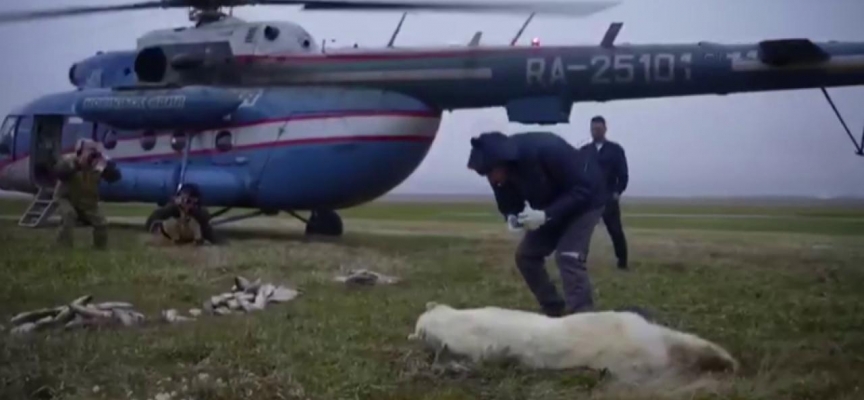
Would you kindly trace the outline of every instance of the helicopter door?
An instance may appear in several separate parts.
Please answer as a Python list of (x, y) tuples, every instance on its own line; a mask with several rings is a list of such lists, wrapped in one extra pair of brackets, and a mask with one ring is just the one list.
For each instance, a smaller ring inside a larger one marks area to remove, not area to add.
[(12, 164), (14, 160), (14, 148), (15, 132), (19, 118), (16, 116), (9, 116), (4, 121), (0, 127), (0, 190), (11, 190), (11, 186), (10, 177)]
[(93, 123), (87, 122), (78, 117), (69, 117), (64, 125), (62, 137), (62, 149), (68, 149), (73, 148), (79, 139), (91, 139), (93, 135), (94, 125)]
[(62, 154), (62, 136), (65, 119), (65, 116), (51, 115), (42, 115), (34, 117), (33, 136), (31, 143), (31, 180), (38, 186), (53, 186), (55, 182), (52, 172), (54, 166), (60, 158)]

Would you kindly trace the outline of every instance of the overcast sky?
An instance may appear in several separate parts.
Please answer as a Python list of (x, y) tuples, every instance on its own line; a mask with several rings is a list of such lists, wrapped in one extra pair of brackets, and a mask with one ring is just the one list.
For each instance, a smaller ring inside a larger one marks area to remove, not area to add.
[[(597, 113), (607, 117), (610, 138), (625, 146), (632, 174), (629, 194), (659, 196), (741, 195), (864, 196), (864, 158), (855, 156), (847, 136), (818, 89), (796, 91), (593, 103), (574, 104), (570, 124), (542, 128), (562, 135), (576, 145), (589, 139), (588, 120)], [(806, 37), (816, 40), (864, 41), (864, 0), (623, 0), (620, 6), (581, 20), (537, 15), (523, 36), (523, 42), (537, 36), (543, 44), (598, 43), (610, 22), (625, 22), (617, 41), (634, 43), (715, 41), (731, 43), (752, 42), (767, 38)], [(189, 24), (184, 10), (157, 10), (72, 18), (0, 27), (0, 50), (4, 56), (0, 66), (0, 112), (4, 113), (36, 96), (68, 89), (67, 72), (70, 64), (97, 52), (133, 48), (137, 37), (150, 30)], [(466, 169), (469, 137), (490, 129), (513, 133), (538, 127), (509, 124), (503, 109), (459, 111), (446, 115), (435, 144), (418, 171), (395, 192), (488, 192), (486, 182)], [(400, 16), (396, 13), (340, 13), (300, 12), (292, 7), (253, 7), (235, 10), (235, 16), (252, 20), (292, 20), (300, 23), (318, 39), (332, 38), (346, 46), (356, 41), (362, 46), (385, 45)], [(476, 30), (484, 31), (482, 44), (507, 44), (526, 16), (434, 14), (410, 14), (396, 43), (400, 46), (467, 43)], [(837, 106), (859, 138), (864, 124), (864, 87), (830, 89)], [(20, 7), (124, 3), (119, 0), (30, 0), (26, 3), (1, 0), (0, 11)]]

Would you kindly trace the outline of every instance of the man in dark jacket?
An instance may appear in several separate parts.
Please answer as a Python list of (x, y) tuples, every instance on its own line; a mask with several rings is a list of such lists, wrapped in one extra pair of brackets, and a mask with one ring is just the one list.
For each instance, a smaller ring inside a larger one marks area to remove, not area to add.
[(606, 139), (606, 120), (601, 116), (595, 116), (591, 121), (591, 128), (592, 142), (579, 149), (596, 158), (604, 173), (607, 192), (609, 196), (605, 206), (603, 220), (612, 241), (616, 257), (618, 261), (617, 266), (623, 270), (628, 268), (628, 255), (626, 239), (623, 230), (619, 201), (621, 195), (626, 190), (629, 178), (627, 161), (624, 149), (619, 144)]
[[(499, 132), (490, 132), (471, 139), (471, 151), (468, 167), (488, 179), (495, 195), (498, 208), (512, 229), (528, 229), (515, 253), (517, 267), (546, 315), (556, 316), (593, 309), (592, 287), (586, 269), (586, 261), (593, 231), (601, 217), (606, 196), (601, 171), (593, 158), (581, 155), (578, 150), (557, 135), (546, 132), (534, 132), (515, 134), (509, 137)], [(545, 269), (544, 259), (554, 251), (563, 283), (564, 301), (559, 295)]]

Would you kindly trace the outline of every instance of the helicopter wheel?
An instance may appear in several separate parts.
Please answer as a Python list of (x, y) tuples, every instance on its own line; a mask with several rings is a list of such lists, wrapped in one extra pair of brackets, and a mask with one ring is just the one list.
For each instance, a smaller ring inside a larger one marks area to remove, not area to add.
[(343, 232), (343, 223), (341, 218), (335, 211), (327, 210), (317, 210), (312, 212), (306, 224), (305, 234), (308, 236), (314, 235), (329, 236), (341, 236)]

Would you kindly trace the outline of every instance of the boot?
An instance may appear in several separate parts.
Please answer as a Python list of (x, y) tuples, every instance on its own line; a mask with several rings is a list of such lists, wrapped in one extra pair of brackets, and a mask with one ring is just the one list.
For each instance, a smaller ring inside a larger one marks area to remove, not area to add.
[(549, 317), (554, 318), (562, 317), (566, 314), (565, 309), (565, 305), (562, 303), (557, 303), (555, 304), (551, 304), (541, 305), (541, 313)]
[(107, 239), (108, 241), (107, 228), (105, 227), (93, 227), (93, 244), (95, 249), (99, 250), (103, 250), (107, 249)]
[(74, 243), (74, 226), (70, 226), (66, 221), (62, 221), (60, 226), (57, 231), (55, 239), (55, 243), (58, 247), (65, 248), (72, 248)]

